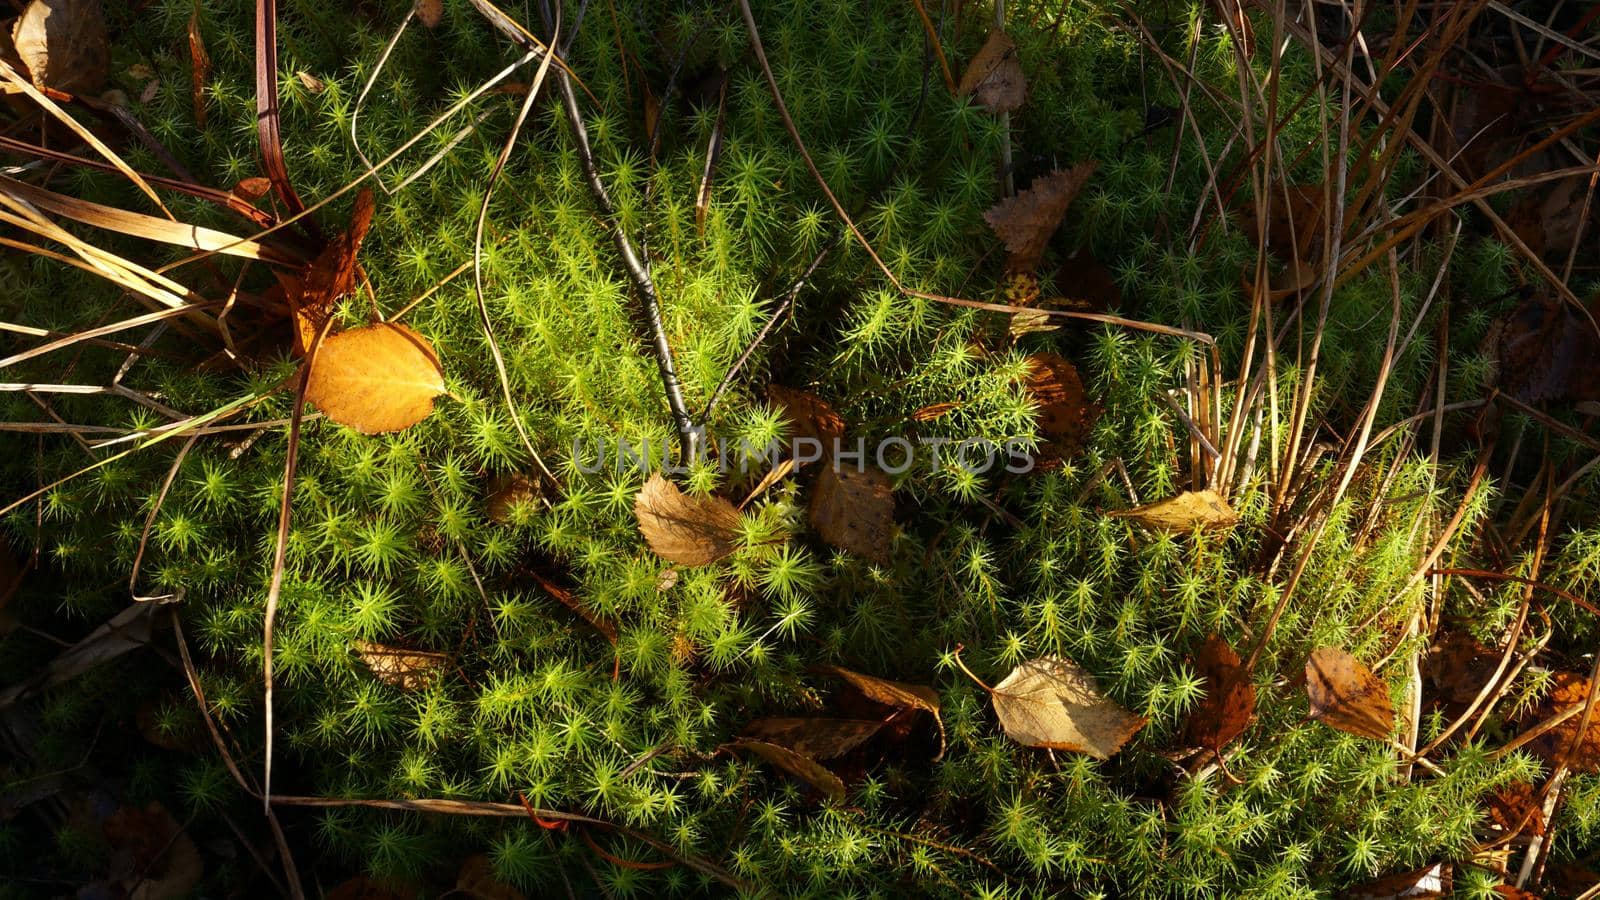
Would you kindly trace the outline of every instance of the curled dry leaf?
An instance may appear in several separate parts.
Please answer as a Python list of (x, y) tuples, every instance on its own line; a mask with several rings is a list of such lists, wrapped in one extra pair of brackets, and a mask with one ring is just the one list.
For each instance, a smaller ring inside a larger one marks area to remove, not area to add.
[(814, 487), (809, 509), (809, 519), (823, 539), (834, 546), (879, 564), (887, 564), (894, 525), (894, 506), (891, 481), (885, 473), (869, 466), (861, 468), (840, 463), (823, 468)]
[(1586, 313), (1555, 297), (1533, 296), (1492, 324), (1481, 346), (1484, 355), (1495, 361), (1494, 385), (1503, 392), (1525, 403), (1567, 400), (1587, 401), (1600, 399), (1600, 336), (1590, 318), (1600, 313), (1600, 295), (1593, 299)]
[(234, 195), (251, 203), (260, 199), (271, 191), (271, 180), (261, 176), (252, 176), (240, 180), (231, 191)]
[(867, 699), (879, 704), (900, 708), (921, 710), (931, 714), (937, 727), (940, 740), (940, 750), (937, 759), (943, 756), (946, 739), (940, 708), (940, 696), (932, 687), (900, 682), (860, 673), (842, 667), (829, 665), (821, 667), (817, 671), (839, 678), (849, 684)]
[(1467, 633), (1451, 630), (1439, 635), (1429, 650), (1425, 670), (1436, 691), (1435, 697), (1444, 702), (1455, 704), (1470, 704), (1497, 674), (1499, 654), (1481, 645)]
[(513, 886), (496, 877), (491, 860), (483, 853), (466, 858), (459, 871), (454, 891), (473, 900), (524, 900), (524, 895)]
[(1035, 179), (1029, 188), (1001, 202), (987, 211), (983, 216), (995, 233), (1004, 243), (1008, 252), (1007, 268), (1012, 271), (1031, 271), (1036, 269), (1052, 236), (1059, 226), (1067, 208), (1086, 183), (1099, 164), (1093, 162), (1078, 163), (1067, 170), (1057, 170)]
[(355, 640), (350, 644), (364, 664), (384, 683), (406, 690), (416, 690), (425, 688), (431, 685), (448, 660), (448, 655), (440, 652), (405, 649), (362, 640)]
[(1017, 56), (1015, 43), (1004, 30), (994, 29), (989, 35), (984, 45), (970, 63), (957, 89), (957, 94), (961, 96), (970, 95), (992, 113), (998, 114), (1018, 110), (1026, 100), (1027, 81)]
[(768, 400), (781, 409), (790, 426), (790, 435), (794, 438), (807, 438), (819, 441), (826, 452), (831, 452), (837, 440), (843, 437), (845, 426), (844, 421), (828, 402), (817, 395), (808, 391), (790, 388), (774, 384), (767, 388)]
[(741, 518), (738, 511), (730, 502), (718, 497), (697, 497), (685, 494), (674, 484), (659, 473), (654, 473), (637, 495), (634, 508), (641, 532), (654, 553), (670, 562), (689, 567), (706, 565), (727, 556), (737, 549)]
[(911, 414), (911, 420), (918, 422), (933, 421), (943, 417), (951, 412), (960, 408), (962, 404), (954, 402), (942, 402), (920, 408)]
[(104, 17), (99, 0), (32, 0), (12, 27), (12, 38), (17, 56), (22, 60), (34, 86), (76, 95), (97, 93), (109, 74), (110, 54)]
[(405, 325), (382, 322), (332, 335), (322, 342), (308, 376), (306, 398), (331, 420), (366, 434), (399, 431), (420, 421), (432, 411), (434, 398), (445, 391), (442, 369), (430, 341)]
[(834, 759), (853, 750), (878, 733), (883, 728), (883, 723), (871, 720), (812, 717), (771, 717), (750, 721), (742, 731), (745, 738), (778, 745), (815, 760)]
[(1450, 864), (1441, 862), (1413, 871), (1391, 875), (1366, 884), (1354, 887), (1342, 895), (1350, 900), (1422, 900), (1450, 896), (1453, 890), (1453, 872)]
[(1271, 279), (1270, 286), (1273, 298), (1280, 300), (1308, 287), (1322, 275), (1325, 207), (1325, 184), (1293, 185), (1274, 183), (1268, 187), (1265, 200), (1266, 214), (1262, 219), (1253, 203), (1241, 211), (1242, 226), (1260, 242), (1282, 267)]
[(1071, 660), (1059, 657), (1041, 657), (1020, 664), (993, 689), (991, 700), (1000, 723), (1008, 737), (1025, 746), (1080, 752), (1102, 760), (1112, 757), (1148, 720), (1131, 712), (1102, 694), (1094, 677)]
[(1600, 707), (1593, 714), (1588, 728), (1578, 740), (1579, 730), (1582, 723), (1582, 708), (1587, 703), (1590, 687), (1588, 677), (1575, 672), (1562, 671), (1554, 673), (1554, 689), (1538, 705), (1531, 717), (1537, 722), (1568, 712), (1573, 712), (1565, 720), (1527, 743), (1525, 749), (1554, 766), (1565, 760), (1572, 771), (1591, 773), (1600, 771)]
[(1255, 714), (1256, 691), (1250, 674), (1244, 667), (1238, 654), (1228, 642), (1217, 634), (1207, 640), (1194, 660), (1196, 670), (1204, 682), (1205, 696), (1191, 714), (1187, 728), (1188, 740), (1217, 754), (1248, 727)]
[(733, 743), (732, 747), (750, 752), (776, 767), (798, 778), (831, 800), (838, 801), (845, 797), (846, 791), (843, 780), (816, 761), (780, 745), (754, 740), (740, 740)]
[(312, 94), (321, 94), (326, 90), (327, 86), (325, 82), (319, 78), (301, 69), (295, 73), (298, 80), (307, 91)]
[(1543, 835), (1546, 830), (1541, 798), (1534, 786), (1526, 782), (1516, 782), (1496, 791), (1488, 797), (1486, 808), (1491, 822), (1505, 832), (1534, 835)]
[(1325, 647), (1316, 649), (1310, 654), (1305, 667), (1306, 689), (1310, 704), (1310, 717), (1339, 730), (1385, 742), (1394, 728), (1395, 713), (1387, 685), (1366, 666), (1349, 653), (1339, 648)]
[(1221, 496), (1210, 490), (1186, 492), (1175, 497), (1127, 510), (1108, 512), (1110, 517), (1129, 518), (1153, 529), (1176, 532), (1187, 532), (1197, 528), (1206, 529), (1228, 527), (1238, 522), (1238, 516)]
[(354, 290), (358, 269), (357, 257), (374, 215), (374, 199), (371, 189), (363, 188), (355, 198), (350, 227), (326, 245), (319, 254), (296, 275), (278, 275), (292, 312), (295, 332), (295, 351), (303, 355), (334, 313), (337, 301)]
[(1038, 451), (1035, 463), (1035, 470), (1046, 471), (1058, 468), (1062, 461), (1078, 453), (1087, 441), (1099, 410), (1088, 401), (1082, 381), (1075, 367), (1063, 357), (1053, 353), (1041, 353), (1028, 357), (1030, 373), (1025, 387), (1037, 406)]
[(414, 7), (415, 13), (419, 22), (429, 29), (434, 29), (441, 23), (443, 15), (443, 0), (416, 0)]

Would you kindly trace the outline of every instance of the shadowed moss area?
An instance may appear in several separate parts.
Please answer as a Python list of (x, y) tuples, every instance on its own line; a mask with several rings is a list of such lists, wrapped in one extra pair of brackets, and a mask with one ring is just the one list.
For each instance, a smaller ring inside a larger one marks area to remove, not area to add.
[[(1217, 769), (1183, 755), (1185, 723), (1205, 690), (1191, 658), (1214, 632), (1249, 654), (1290, 576), (1271, 500), (1305, 357), (1287, 359), (1248, 402), (1231, 529), (1164, 534), (1106, 514), (1198, 486), (1188, 429), (1167, 395), (1206, 369), (1231, 377), (1260, 328), (1240, 279), (1256, 266), (1256, 238), (1230, 213), (1260, 187), (1241, 177), (1235, 197), (1213, 197), (1213, 169), (1242, 170), (1238, 138), (1217, 104), (1193, 104), (1198, 135), (1171, 113), (1189, 102), (1139, 31), (1191, 67), (1201, 91), (1238, 92), (1233, 44), (1198, 5), (1054, 3), (1010, 12), (1030, 95), (1009, 121), (1015, 184), (1088, 159), (1100, 164), (1047, 251), (1040, 294), (1077, 296), (1081, 257), (1099, 260), (1120, 292), (1117, 315), (1209, 334), (1214, 344), (1088, 321), (1012, 338), (1006, 317), (902, 295), (846, 232), (788, 136), (734, 6), (569, 3), (562, 27), (599, 170), (630, 238), (646, 247), (686, 402), (696, 416), (803, 272), (792, 310), (743, 366), (704, 424), (728, 446), (786, 436), (767, 384), (805, 388), (833, 403), (855, 438), (1035, 439), (1028, 356), (1056, 352), (1075, 362), (1099, 411), (1086, 444), (1051, 472), (978, 474), (925, 459), (893, 479), (897, 534), (882, 565), (828, 546), (806, 520), (814, 474), (785, 478), (746, 504), (733, 554), (706, 567), (673, 567), (646, 547), (633, 509), (645, 472), (581, 467), (571, 448), (677, 441), (635, 291), (595, 205), (556, 94), (536, 102), (490, 200), (481, 258), (482, 289), (515, 404), (505, 405), (469, 270), (479, 203), (524, 93), (489, 92), (377, 174), (377, 212), (360, 258), (378, 309), (416, 329), (438, 349), (450, 394), (416, 427), (371, 437), (315, 417), (302, 428), (275, 645), (275, 791), (323, 797), (484, 801), (583, 814), (613, 828), (354, 808), (278, 811), (307, 885), (369, 875), (405, 896), (448, 892), (463, 859), (484, 852), (495, 876), (529, 894), (858, 896), (1310, 897), (1475, 852), (1486, 798), (1547, 765), (1524, 751), (1493, 752), (1518, 729), (1447, 743), (1423, 770), (1388, 746), (1309, 721), (1299, 674), (1312, 647), (1341, 646), (1377, 668), (1399, 704), (1429, 644), (1406, 624), (1438, 604), (1492, 634), (1517, 613), (1518, 584), (1437, 593), (1427, 568), (1472, 564), (1477, 527), (1501, 503), (1495, 475), (1473, 480), (1473, 456), (1384, 436), (1318, 522), (1323, 532), (1257, 662), (1258, 718)], [(256, 777), (264, 761), (263, 631), (293, 402), (288, 324), (250, 312), (235, 364), (217, 335), (166, 330), (121, 378), (184, 416), (248, 402), (227, 424), (262, 424), (199, 438), (179, 460), (184, 438), (89, 447), (101, 435), (4, 434), (0, 462), (9, 498), (100, 463), (5, 517), (16, 555), (39, 554), (0, 646), (0, 681), (19, 683), (129, 604), (128, 578), (144, 543), (135, 594), (182, 596), (151, 614), (149, 643), (17, 705), (33, 745), (3, 773), (10, 791), (62, 769), (80, 791), (123, 806), (159, 801), (203, 847), (205, 894), (264, 878), (232, 828), (273, 853), (259, 810), (215, 750), (178, 660), (176, 619), (231, 758)], [(913, 291), (1000, 302), (1005, 251), (982, 217), (1002, 196), (1002, 120), (948, 90), (913, 3), (753, 2), (777, 83), (821, 173), (896, 278)], [(449, 0), (439, 27), (408, 26), (357, 107), (407, 4), (282, 1), (279, 20), (281, 125), (288, 175), (308, 203), (339, 191), (384, 157), (517, 57), (467, 1)], [(226, 188), (258, 174), (251, 3), (204, 3), (198, 19), (212, 62), (203, 128), (190, 102), (187, 0), (162, 1), (113, 11), (114, 80), (142, 62), (160, 85), (129, 108), (198, 181)], [(1518, 264), (1500, 243), (1469, 236), (1357, 274), (1331, 295), (1311, 409), (1334, 442), (1355, 431), (1379, 372), (1392, 312), (1409, 327), (1446, 261), (1456, 290), (1502, 298)], [(941, 759), (930, 718), (875, 738), (837, 767), (848, 792), (839, 802), (728, 744), (754, 718), (838, 713), (844, 691), (827, 664), (936, 688), (949, 743)], [(1031, 657), (1069, 656), (1147, 725), (1111, 760), (1019, 747), (996, 724), (988, 695), (955, 664), (959, 658), (989, 685)], [(108, 837), (66, 803), (39, 828), (35, 808), (0, 825), (0, 872), (2, 897), (49, 896), (100, 871)], [(1445, 348), (1434, 309), (1393, 361), (1373, 432), (1432, 404), (1437, 358), (1450, 359), (1445, 401), (1480, 398), (1489, 363), (1476, 348), (1504, 299), (1453, 320)], [(8, 255), (1, 269), (4, 320), (69, 334), (141, 311), (97, 276), (38, 256)], [(9, 382), (105, 384), (119, 374), (127, 350), (88, 345), (7, 369)], [(207, 300), (269, 295), (267, 267), (216, 256), (171, 272)], [(136, 430), (169, 420), (121, 395), (49, 395), (60, 420)], [(1600, 781), (1572, 776), (1558, 860), (1584, 857), (1600, 814)], [(677, 478), (687, 492), (743, 500), (767, 469), (707, 462)], [(115, 176), (65, 169), (54, 189), (121, 208), (147, 209), (137, 189)], [(515, 415), (562, 490), (489, 509), (509, 478), (533, 471)], [(988, 9), (938, 18), (955, 73), (984, 43)], [(1566, 584), (1594, 580), (1595, 533), (1575, 530), (1552, 551)], [(425, 678), (383, 677), (359, 649), (373, 644), (432, 653)], [(1279, 140), (1296, 149), (1320, 143), (1327, 111), (1310, 102), (1286, 115)], [(215, 205), (164, 197), (178, 220), (249, 233)], [(1321, 503), (1347, 473), (1313, 457), (1297, 496)], [(97, 232), (97, 242), (153, 267), (183, 254)], [(1317, 73), (1292, 51), (1277, 74), (1286, 98), (1310, 90)], [(1459, 866), (1456, 891), (1486, 898), (1502, 877), (1486, 866)], [(0, 393), (4, 422), (49, 420), (27, 394)], [(361, 289), (339, 306), (341, 327), (367, 323), (375, 303)], [(1594, 627), (1562, 607), (1558, 643), (1580, 646)], [(349, 193), (311, 217), (333, 235), (349, 220)], [(1322, 153), (1307, 153), (1288, 175), (1310, 183), (1326, 177)], [(696, 206), (714, 132), (722, 144), (704, 210)], [(1228, 421), (1242, 392), (1229, 380), (1210, 421)], [(131, 144), (125, 156), (140, 171), (165, 171), (155, 154)], [(1432, 711), (1419, 724), (1424, 745), (1451, 721)], [(1575, 457), (1581, 444), (1553, 432), (1548, 453)], [(1314, 329), (1281, 307), (1272, 328)], [(1463, 505), (1462, 524), (1441, 550), (1436, 537)], [(1526, 706), (1547, 686), (1518, 682)]]

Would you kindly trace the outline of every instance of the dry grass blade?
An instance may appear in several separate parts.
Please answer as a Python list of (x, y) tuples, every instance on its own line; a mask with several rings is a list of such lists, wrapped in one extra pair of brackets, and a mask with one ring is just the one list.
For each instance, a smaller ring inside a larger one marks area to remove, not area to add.
[(207, 228), (120, 209), (84, 200), (33, 186), (0, 174), (0, 192), (28, 203), (37, 208), (81, 223), (131, 236), (179, 246), (191, 250), (218, 253), (274, 263), (290, 264), (296, 261), (294, 255), (248, 238), (244, 238)]
[[(282, 149), (277, 79), (277, 0), (256, 0), (255, 35), (255, 75), (257, 131), (263, 170), (272, 183), (275, 191), (289, 211), (297, 216), (308, 210), (294, 189), (288, 175)], [(318, 236), (315, 223), (308, 219), (303, 221), (301, 227), (313, 236)]]
[(36, 88), (8, 62), (0, 57), (0, 78), (17, 87), (31, 99), (69, 128), (131, 181), (169, 218), (174, 218), (148, 183), (117, 154), (91, 131), (65, 112), (57, 103)]

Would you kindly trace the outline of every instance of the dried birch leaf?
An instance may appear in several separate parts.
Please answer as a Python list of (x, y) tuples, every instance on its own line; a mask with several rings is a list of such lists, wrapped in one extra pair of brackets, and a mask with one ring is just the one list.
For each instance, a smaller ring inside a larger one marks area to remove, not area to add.
[(1566, 400), (1600, 400), (1600, 336), (1588, 317), (1600, 313), (1600, 296), (1591, 302), (1588, 315), (1555, 297), (1535, 296), (1523, 301), (1515, 310), (1495, 321), (1483, 341), (1483, 353), (1497, 363), (1492, 383), (1505, 393), (1525, 403)]
[(1325, 647), (1314, 650), (1308, 659), (1305, 670), (1307, 694), (1310, 702), (1310, 717), (1339, 730), (1385, 742), (1394, 726), (1395, 714), (1388, 688), (1374, 673), (1352, 655), (1338, 648)]
[(842, 800), (846, 794), (844, 783), (839, 777), (814, 760), (779, 745), (758, 741), (739, 740), (733, 743), (733, 747), (751, 752), (773, 765), (798, 778), (825, 796), (835, 801)]
[(1206, 529), (1228, 527), (1238, 522), (1238, 516), (1221, 496), (1210, 490), (1186, 492), (1175, 497), (1127, 510), (1108, 512), (1111, 517), (1130, 518), (1152, 529), (1176, 532), (1186, 532), (1198, 528)]
[(419, 22), (429, 29), (434, 29), (441, 23), (443, 14), (443, 0), (416, 0), (414, 7), (415, 13)]
[(179, 822), (158, 802), (153, 801), (142, 809), (124, 806), (111, 813), (100, 826), (108, 844), (110, 879), (119, 890), (115, 894), (135, 900), (180, 900), (191, 896), (204, 873), (204, 862), (198, 847)]
[(848, 683), (867, 699), (882, 705), (926, 711), (933, 716), (940, 736), (940, 750), (937, 758), (942, 757), (945, 746), (945, 732), (940, 709), (940, 695), (931, 687), (900, 682), (860, 673), (838, 666), (821, 666), (818, 671), (832, 675)]
[(337, 301), (354, 290), (358, 268), (358, 255), (374, 215), (374, 198), (371, 190), (364, 188), (355, 196), (350, 227), (333, 240), (294, 278), (280, 276), (294, 319), (296, 353), (304, 354), (335, 312)]
[(1561, 671), (1554, 674), (1554, 689), (1536, 708), (1534, 715), (1540, 721), (1570, 710), (1579, 711), (1525, 745), (1529, 752), (1554, 765), (1564, 760), (1573, 771), (1590, 773), (1600, 771), (1600, 708), (1592, 717), (1588, 728), (1579, 740), (1579, 729), (1582, 723), (1582, 708), (1587, 702), (1590, 686), (1588, 678), (1580, 673)]
[(491, 481), (486, 502), (486, 517), (495, 524), (505, 524), (511, 521), (516, 508), (533, 504), (540, 496), (538, 483), (521, 472), (515, 472), (497, 476)]
[(1207, 640), (1194, 660), (1195, 667), (1205, 684), (1205, 696), (1190, 715), (1187, 731), (1189, 741), (1218, 754), (1248, 727), (1255, 714), (1256, 691), (1250, 674), (1243, 666), (1238, 654), (1227, 641), (1214, 634)]
[(1087, 441), (1099, 410), (1088, 401), (1082, 381), (1073, 365), (1063, 357), (1053, 353), (1040, 353), (1029, 357), (1030, 375), (1027, 382), (1027, 390), (1037, 406), (1037, 427), (1040, 440), (1034, 469), (1048, 472), (1081, 450)]
[(859, 469), (852, 465), (829, 465), (822, 470), (815, 485), (809, 508), (809, 519), (823, 539), (834, 546), (879, 564), (887, 564), (894, 525), (892, 485), (888, 476), (878, 469), (870, 467)]
[(961, 96), (971, 94), (976, 101), (995, 114), (1010, 112), (1020, 108), (1026, 99), (1027, 81), (1017, 56), (1015, 43), (1004, 30), (994, 29), (989, 35), (984, 45), (969, 64), (957, 89), (957, 94)]
[(1102, 695), (1093, 676), (1070, 660), (1058, 657), (1042, 657), (1022, 663), (994, 688), (991, 699), (1001, 726), (1009, 738), (1025, 746), (1081, 752), (1103, 761), (1113, 755), (1148, 721)]
[(788, 717), (771, 717), (750, 721), (741, 732), (750, 739), (782, 746), (816, 760), (834, 759), (855, 749), (879, 732), (883, 726), (882, 722), (860, 719)]
[(844, 421), (828, 402), (812, 392), (772, 384), (768, 386), (767, 392), (770, 402), (779, 407), (790, 424), (791, 436), (795, 438), (807, 438), (819, 441), (826, 451), (831, 451), (836, 441), (843, 436), (845, 428)]
[(484, 854), (478, 854), (465, 859), (459, 872), (455, 888), (455, 892), (476, 900), (525, 900), (525, 895), (512, 886), (496, 877), (491, 860)]
[(360, 640), (354, 640), (351, 645), (363, 662), (377, 678), (385, 683), (408, 691), (426, 688), (432, 683), (448, 660), (447, 653), (406, 649)]
[(252, 176), (240, 180), (231, 191), (234, 195), (251, 203), (260, 199), (271, 191), (271, 180), (261, 176)]
[(1085, 162), (1035, 179), (1028, 189), (995, 205), (984, 214), (984, 218), (1005, 245), (1008, 252), (1007, 268), (1012, 271), (1031, 271), (1036, 268), (1050, 239), (1060, 224), (1067, 208), (1098, 166), (1096, 162)]
[(670, 562), (685, 566), (707, 565), (732, 553), (738, 546), (740, 514), (732, 504), (718, 497), (696, 497), (684, 494), (678, 487), (659, 473), (654, 473), (637, 495), (634, 508), (641, 532), (654, 553)]
[(399, 431), (420, 421), (433, 410), (433, 398), (445, 391), (441, 366), (430, 342), (403, 324), (377, 323), (336, 334), (323, 341), (307, 379), (306, 397), (331, 420), (366, 434)]
[(303, 70), (295, 72), (297, 78), (303, 87), (310, 93), (314, 95), (323, 93), (327, 87), (326, 83), (319, 78)]
[(25, 65), (34, 85), (70, 94), (95, 94), (104, 83), (109, 73), (110, 53), (102, 8), (98, 0), (32, 0), (13, 26), (12, 36), (16, 52)]
[(1546, 827), (1540, 795), (1534, 786), (1526, 782), (1516, 782), (1496, 791), (1488, 797), (1487, 806), (1489, 820), (1504, 831), (1536, 835), (1545, 835)]

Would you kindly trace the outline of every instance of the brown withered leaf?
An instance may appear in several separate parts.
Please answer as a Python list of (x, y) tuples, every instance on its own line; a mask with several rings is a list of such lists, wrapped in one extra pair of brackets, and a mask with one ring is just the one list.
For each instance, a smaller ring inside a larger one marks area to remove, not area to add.
[(812, 392), (772, 384), (767, 387), (768, 400), (781, 410), (790, 426), (791, 438), (807, 438), (819, 441), (823, 446), (825, 456), (832, 451), (837, 440), (843, 437), (845, 426), (844, 421), (827, 401)]
[(996, 29), (991, 31), (985, 43), (969, 64), (957, 88), (957, 96), (972, 95), (978, 103), (995, 115), (1020, 109), (1026, 99), (1027, 81), (1017, 56), (1015, 43), (1003, 29)]
[(231, 191), (234, 195), (251, 203), (260, 199), (272, 190), (270, 179), (260, 176), (252, 176), (240, 180)]
[(596, 629), (614, 646), (618, 639), (616, 627), (590, 610), (587, 605), (578, 600), (572, 591), (554, 582), (534, 569), (527, 569), (527, 574), (531, 575), (544, 591)]
[(292, 311), (295, 333), (295, 352), (303, 355), (334, 313), (337, 301), (354, 289), (358, 272), (358, 257), (361, 246), (369, 230), (375, 210), (373, 192), (364, 187), (355, 198), (350, 226), (326, 245), (320, 253), (295, 276), (279, 276)]
[(1058, 468), (1062, 461), (1077, 454), (1086, 444), (1099, 411), (1088, 399), (1081, 378), (1073, 364), (1056, 353), (1039, 353), (1028, 357), (1030, 372), (1026, 387), (1037, 407), (1038, 450), (1034, 470), (1047, 471)]
[(1531, 835), (1543, 835), (1546, 829), (1542, 806), (1537, 789), (1527, 782), (1517, 782), (1497, 790), (1489, 796), (1486, 806), (1490, 821), (1506, 832), (1515, 831)]
[(303, 70), (298, 70), (295, 74), (301, 85), (310, 93), (314, 95), (323, 93), (327, 88), (326, 83), (316, 76)]
[(443, 0), (416, 0), (414, 7), (415, 13), (419, 22), (429, 29), (434, 29), (441, 23), (443, 15)]
[[(1525, 299), (1518, 307), (1492, 324), (1482, 344), (1482, 353), (1495, 361), (1494, 385), (1501, 391), (1525, 403), (1568, 400), (1584, 401), (1600, 399), (1600, 335), (1588, 315), (1557, 298), (1541, 295)], [(1600, 313), (1600, 295), (1589, 303), (1589, 315)]]
[(962, 404), (955, 402), (942, 402), (920, 408), (912, 413), (910, 418), (914, 421), (921, 422), (934, 421), (960, 408)]
[(539, 499), (540, 494), (538, 481), (520, 472), (513, 472), (508, 474), (500, 474), (490, 481), (486, 503), (486, 517), (495, 524), (505, 524), (511, 521), (513, 510), (520, 506), (531, 505)]
[(1255, 715), (1256, 692), (1250, 673), (1245, 669), (1238, 654), (1228, 642), (1219, 635), (1211, 635), (1194, 659), (1194, 665), (1205, 684), (1205, 696), (1190, 715), (1187, 728), (1189, 742), (1218, 753), (1249, 726)]
[(1097, 759), (1108, 759), (1148, 722), (1101, 693), (1095, 677), (1071, 660), (1059, 657), (1040, 657), (1020, 664), (992, 690), (991, 701), (1006, 736), (1025, 746), (1086, 753)]
[(1064, 170), (1057, 170), (1035, 179), (1028, 189), (1002, 201), (987, 211), (983, 216), (995, 233), (1004, 243), (1008, 252), (1007, 268), (1011, 271), (1031, 271), (1037, 268), (1051, 237), (1059, 226), (1068, 207), (1098, 166), (1097, 162), (1083, 162)]
[(742, 735), (749, 739), (778, 745), (815, 760), (835, 759), (855, 749), (882, 730), (883, 723), (871, 720), (816, 717), (770, 717), (750, 721), (742, 730)]
[(878, 564), (887, 564), (894, 529), (892, 483), (885, 473), (870, 466), (859, 468), (851, 464), (829, 465), (823, 468), (814, 487), (809, 509), (809, 520), (823, 539), (834, 546)]
[(1313, 650), (1305, 666), (1306, 689), (1310, 704), (1310, 717), (1345, 732), (1382, 741), (1387, 741), (1394, 726), (1395, 714), (1388, 687), (1370, 669), (1349, 653), (1339, 648), (1325, 647)]
[(1441, 633), (1430, 647), (1425, 668), (1439, 700), (1453, 704), (1470, 704), (1495, 675), (1500, 656), (1486, 648), (1465, 632), (1452, 630)]
[(431, 685), (448, 661), (448, 655), (440, 652), (400, 648), (357, 639), (350, 644), (362, 661), (378, 679), (389, 685), (409, 691), (423, 689)]
[(1263, 219), (1253, 202), (1240, 209), (1241, 225), (1257, 241), (1265, 240), (1264, 246), (1280, 266), (1270, 275), (1269, 286), (1273, 300), (1281, 300), (1309, 287), (1323, 275), (1323, 257), (1325, 205), (1324, 184), (1285, 185), (1280, 182), (1269, 185), (1265, 199), (1266, 215)]
[(1041, 294), (1041, 286), (1039, 278), (1033, 271), (1008, 271), (1002, 278), (998, 292), (998, 302), (1013, 306), (1030, 307), (1038, 301)]
[(198, 128), (205, 128), (207, 120), (207, 109), (205, 101), (206, 84), (212, 70), (212, 62), (204, 42), (199, 17), (201, 6), (197, 3), (187, 25), (187, 34), (191, 60), (191, 95), (194, 118)]
[(1500, 884), (1493, 887), (1495, 896), (1507, 900), (1544, 900), (1545, 896), (1525, 889), (1506, 884)]
[(798, 778), (826, 797), (835, 801), (842, 800), (846, 794), (845, 785), (840, 778), (816, 761), (780, 745), (751, 740), (739, 740), (731, 744), (734, 748), (749, 751), (774, 766)]
[(12, 38), (17, 54), (25, 65), (32, 82), (37, 88), (49, 88), (68, 94), (95, 94), (104, 83), (109, 73), (110, 53), (104, 16), (99, 0), (32, 0), (13, 25)]
[[(1063, 259), (1054, 277), (1054, 285), (1066, 302), (1058, 306), (1080, 312), (1103, 313), (1122, 307), (1122, 295), (1113, 273), (1086, 248), (1080, 248), (1076, 253)], [(1045, 303), (1054, 307), (1058, 305)]]
[(525, 895), (511, 885), (497, 878), (494, 872), (492, 862), (486, 854), (476, 854), (466, 859), (459, 870), (454, 892), (475, 900), (525, 900)]
[(203, 859), (197, 846), (180, 824), (159, 802), (153, 801), (143, 808), (121, 807), (104, 820), (102, 828), (110, 852), (108, 861), (109, 879), (124, 892), (117, 895), (144, 900), (181, 900), (190, 896), (204, 873)]
[(673, 483), (658, 473), (654, 473), (637, 495), (634, 507), (640, 530), (654, 553), (670, 562), (689, 567), (707, 565), (729, 555), (737, 549), (740, 520), (739, 510), (719, 496), (697, 497), (685, 494)]
[(432, 411), (434, 398), (445, 391), (442, 369), (430, 341), (403, 324), (381, 322), (331, 335), (322, 342), (308, 376), (306, 398), (331, 420), (366, 434), (399, 431), (420, 421)]
[(1441, 862), (1413, 871), (1395, 874), (1351, 888), (1341, 896), (1351, 900), (1420, 900), (1450, 896), (1453, 890), (1453, 871), (1450, 864)]
[(1152, 529), (1174, 532), (1187, 532), (1197, 528), (1207, 529), (1228, 527), (1238, 522), (1238, 516), (1221, 496), (1211, 490), (1184, 493), (1174, 497), (1126, 510), (1107, 512), (1109, 517), (1130, 518)]
[(935, 759), (942, 757), (945, 749), (945, 732), (940, 709), (940, 695), (932, 687), (895, 681), (861, 673), (838, 666), (826, 665), (818, 667), (817, 671), (834, 676), (846, 682), (867, 699), (886, 706), (919, 710), (927, 712), (933, 716), (940, 737), (940, 750)]
[(1531, 188), (1506, 216), (1506, 222), (1535, 254), (1559, 254), (1561, 259), (1580, 240), (1587, 229), (1586, 205), (1588, 177), (1572, 176)]
[(1579, 740), (1579, 729), (1582, 723), (1582, 708), (1587, 702), (1590, 685), (1587, 677), (1575, 672), (1562, 671), (1554, 673), (1554, 688), (1540, 703), (1531, 717), (1535, 721), (1541, 721), (1570, 710), (1579, 711), (1525, 745), (1527, 750), (1553, 766), (1564, 760), (1573, 771), (1591, 773), (1600, 771), (1600, 707), (1593, 716), (1587, 730)]

